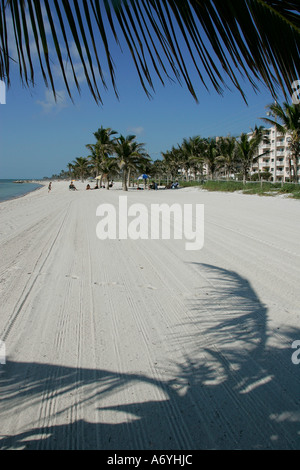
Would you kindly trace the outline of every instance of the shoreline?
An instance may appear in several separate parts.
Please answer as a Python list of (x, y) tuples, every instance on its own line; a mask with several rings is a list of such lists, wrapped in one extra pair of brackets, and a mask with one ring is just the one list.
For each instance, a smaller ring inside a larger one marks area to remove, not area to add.
[(0, 204), (14, 200), (22, 198), (29, 195), (34, 192), (41, 189), (48, 184), (45, 183), (32, 181), (26, 181), (26, 183), (39, 184), (40, 186), (27, 192), (23, 194), (10, 197), (8, 199), (4, 199), (0, 200)]
[[(178, 191), (185, 192), (203, 192), (211, 194), (218, 194), (222, 195), (226, 194), (244, 196), (257, 196), (260, 198), (292, 200), (296, 201), (300, 199), (299, 197), (293, 197), (293, 193), (265, 192), (261, 194), (237, 189), (233, 191), (229, 190), (224, 190), (206, 189), (205, 186), (199, 185), (193, 185), (191, 186), (180, 186), (176, 190), (166, 189), (162, 187), (159, 187), (158, 191), (164, 190), (164, 191), (173, 193)], [(26, 180), (26, 183), (40, 184), (40, 187), (34, 189), (24, 194), (0, 201), (0, 205), (1, 204), (18, 199), (22, 198), (29, 195), (34, 192), (41, 189), (46, 186), (47, 187), (50, 181), (55, 184), (65, 184), (66, 186), (69, 184), (69, 180), (50, 180), (50, 179), (46, 181), (42, 180)], [(90, 181), (86, 180), (82, 181), (84, 182), (78, 180), (77, 182), (80, 186), (80, 191), (85, 189), (84, 185), (85, 185)], [(121, 185), (122, 187), (122, 182), (116, 182), (114, 189), (122, 190)], [(137, 189), (135, 185), (135, 187), (129, 187), (128, 193), (124, 191), (124, 195), (128, 194)], [(142, 192), (151, 193), (155, 193), (155, 191), (146, 189)], [(106, 188), (101, 188), (100, 192), (106, 191)], [(110, 187), (110, 192), (112, 189)]]

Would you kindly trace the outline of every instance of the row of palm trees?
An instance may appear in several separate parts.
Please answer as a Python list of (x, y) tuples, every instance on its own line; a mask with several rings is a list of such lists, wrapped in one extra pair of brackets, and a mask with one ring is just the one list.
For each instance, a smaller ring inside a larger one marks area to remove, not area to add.
[(178, 173), (183, 172), (186, 180), (201, 178), (207, 176), (213, 179), (220, 176), (229, 179), (232, 174), (242, 173), (244, 182), (249, 176), (251, 167), (257, 160), (267, 152), (259, 154), (258, 149), (261, 142), (265, 139), (262, 125), (260, 128), (256, 127), (253, 132), (251, 137), (243, 132), (239, 138), (231, 136), (215, 138), (202, 138), (199, 136), (192, 137), (188, 139), (185, 138), (181, 144), (162, 154), (164, 160), (153, 162), (158, 174), (165, 173), (174, 180), (178, 177)]
[(104, 182), (109, 190), (109, 182), (117, 177), (122, 176), (123, 188), (127, 192), (131, 177), (136, 177), (143, 172), (157, 180), (176, 180), (180, 175), (188, 181), (192, 179), (203, 178), (205, 172), (209, 174), (212, 179), (220, 175), (229, 179), (232, 174), (238, 171), (242, 173), (245, 181), (247, 179), (251, 166), (260, 156), (257, 152), (258, 146), (263, 139), (263, 128), (256, 128), (251, 138), (246, 134), (242, 134), (239, 139), (230, 136), (217, 138), (203, 138), (199, 136), (183, 139), (182, 144), (162, 153), (163, 159), (152, 162), (146, 151), (143, 143), (138, 143), (134, 135), (116, 137), (116, 131), (102, 126), (94, 135), (96, 142), (85, 146), (91, 153), (86, 157), (77, 157), (73, 162), (68, 164), (69, 176), (83, 180), (89, 176), (99, 177), (101, 188)]
[[(197, 136), (183, 139), (182, 143), (172, 147), (171, 149), (161, 153), (163, 158), (153, 162), (145, 150), (145, 144), (138, 143), (135, 135), (117, 136), (117, 131), (102, 127), (94, 133), (95, 143), (85, 145), (89, 152), (89, 157), (78, 157), (68, 165), (68, 176), (84, 179), (88, 176), (99, 177), (101, 187), (105, 179), (109, 190), (109, 181), (121, 176), (123, 183), (123, 189), (127, 192), (130, 180), (142, 173), (149, 175), (159, 181), (164, 180), (168, 183), (170, 179), (174, 181), (180, 177), (188, 181), (208, 177), (212, 179), (219, 177), (230, 179), (232, 175), (241, 174), (244, 182), (250, 178), (252, 168), (259, 158), (269, 153), (268, 149), (262, 153), (258, 152), (261, 143), (269, 143), (265, 130), (263, 126), (257, 127), (249, 134), (243, 133), (238, 137), (231, 136), (215, 138), (204, 138)], [(276, 126), (277, 130), (284, 134), (289, 133), (290, 141), (289, 147), (290, 155), (291, 178), (297, 183), (298, 160), (300, 156), (300, 105), (284, 103), (281, 107), (277, 102), (267, 107), (270, 111), (271, 118), (262, 118), (267, 123)], [(261, 173), (257, 171), (258, 179), (270, 179), (272, 175), (266, 171)], [(62, 172), (62, 176), (66, 177), (66, 172)]]
[[(229, 179), (231, 175), (241, 174), (244, 182), (249, 179), (253, 165), (263, 156), (268, 155), (269, 149), (259, 154), (260, 143), (270, 143), (263, 126), (256, 127), (250, 134), (242, 133), (238, 138), (230, 136), (215, 138), (202, 138), (198, 136), (183, 140), (181, 144), (162, 154), (164, 160), (154, 162), (157, 176), (164, 174), (170, 175), (171, 179), (177, 178), (179, 172), (185, 172), (185, 180), (195, 179), (199, 176), (203, 178), (204, 174), (212, 179), (219, 176)], [(282, 134), (289, 134), (290, 141), (289, 146), (290, 156), (289, 160), (290, 172), (290, 179), (297, 183), (299, 166), (300, 148), (300, 104), (289, 104), (284, 102), (282, 106), (277, 102), (267, 106), (269, 111), (268, 115), (274, 118), (262, 118), (265, 122), (274, 126)], [(259, 179), (270, 179), (272, 175), (267, 171), (260, 173), (259, 170), (257, 174)]]
[(105, 180), (107, 189), (109, 189), (109, 184), (111, 180), (121, 175), (123, 184), (123, 189), (127, 191), (131, 177), (136, 177), (138, 173), (147, 171), (149, 166), (150, 158), (145, 149), (145, 144), (137, 142), (135, 135), (122, 136), (124, 135), (117, 136), (117, 132), (110, 128), (105, 128), (102, 126), (93, 134), (96, 140), (94, 144), (87, 144), (86, 147), (90, 153), (87, 157), (77, 157), (73, 162), (68, 164), (69, 175), (74, 178), (79, 178), (83, 180), (90, 175), (100, 179), (100, 188)]

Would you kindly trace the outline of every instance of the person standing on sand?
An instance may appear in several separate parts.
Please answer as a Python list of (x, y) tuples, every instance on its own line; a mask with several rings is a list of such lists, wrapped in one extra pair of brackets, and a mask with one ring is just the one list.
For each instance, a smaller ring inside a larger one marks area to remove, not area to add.
[(48, 186), (48, 193), (51, 191), (52, 187), (52, 182), (50, 182)]

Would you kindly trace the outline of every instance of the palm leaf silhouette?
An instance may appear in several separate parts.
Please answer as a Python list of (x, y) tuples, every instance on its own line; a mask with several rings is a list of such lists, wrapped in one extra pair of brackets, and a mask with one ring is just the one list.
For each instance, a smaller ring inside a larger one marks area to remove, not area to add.
[[(194, 70), (205, 89), (212, 86), (221, 95), (227, 86), (226, 80), (245, 97), (241, 82), (247, 80), (255, 90), (264, 83), (275, 98), (281, 89), (285, 97), (292, 92), (291, 85), (299, 76), (299, 45), (300, 41), (299, 1), (265, 0), (172, 0), (0, 0), (0, 78), (10, 85), (11, 81), (11, 60), (18, 62), (21, 81), (27, 86), (34, 84), (37, 71), (41, 72), (46, 85), (56, 94), (54, 68), (59, 66), (68, 94), (72, 99), (71, 80), (81, 92), (75, 62), (80, 61), (86, 82), (93, 97), (98, 104), (102, 102), (100, 83), (106, 90), (107, 86), (104, 72), (107, 68), (114, 91), (118, 95), (113, 51), (116, 43), (123, 49), (128, 49), (145, 92), (149, 95), (154, 91), (154, 78), (159, 79), (162, 84), (171, 79), (184, 83), (194, 98), (199, 99), (192, 78)], [(33, 48), (38, 58), (37, 64), (33, 57)]]

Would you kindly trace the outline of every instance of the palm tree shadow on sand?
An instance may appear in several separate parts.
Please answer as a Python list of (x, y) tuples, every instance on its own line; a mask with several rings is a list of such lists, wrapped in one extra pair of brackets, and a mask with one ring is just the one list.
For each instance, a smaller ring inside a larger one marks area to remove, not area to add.
[[(282, 347), (269, 346), (268, 341), (267, 309), (261, 302), (248, 281), (234, 272), (208, 265), (196, 264), (196, 270), (208, 280), (207, 287), (199, 290), (193, 299), (188, 299), (188, 308), (191, 315), (187, 323), (175, 326), (171, 334), (173, 342), (182, 347), (182, 361), (170, 367), (169, 375), (153, 377), (142, 374), (126, 374), (107, 370), (81, 369), (49, 364), (8, 362), (0, 371), (1, 416), (13, 413), (17, 422), (19, 414), (29, 413), (32, 407), (40, 410), (40, 415), (35, 423), (34, 415), (22, 432), (7, 436), (1, 425), (0, 449), (136, 449), (292, 449), (300, 447), (300, 416), (299, 377), (300, 367), (293, 364), (291, 360), (293, 340), (300, 339), (300, 330), (281, 331)], [(138, 391), (142, 387), (160, 391), (157, 395), (150, 393), (148, 401), (139, 399)], [(120, 417), (110, 423), (106, 416)], [(190, 326), (194, 336), (188, 334)]]

